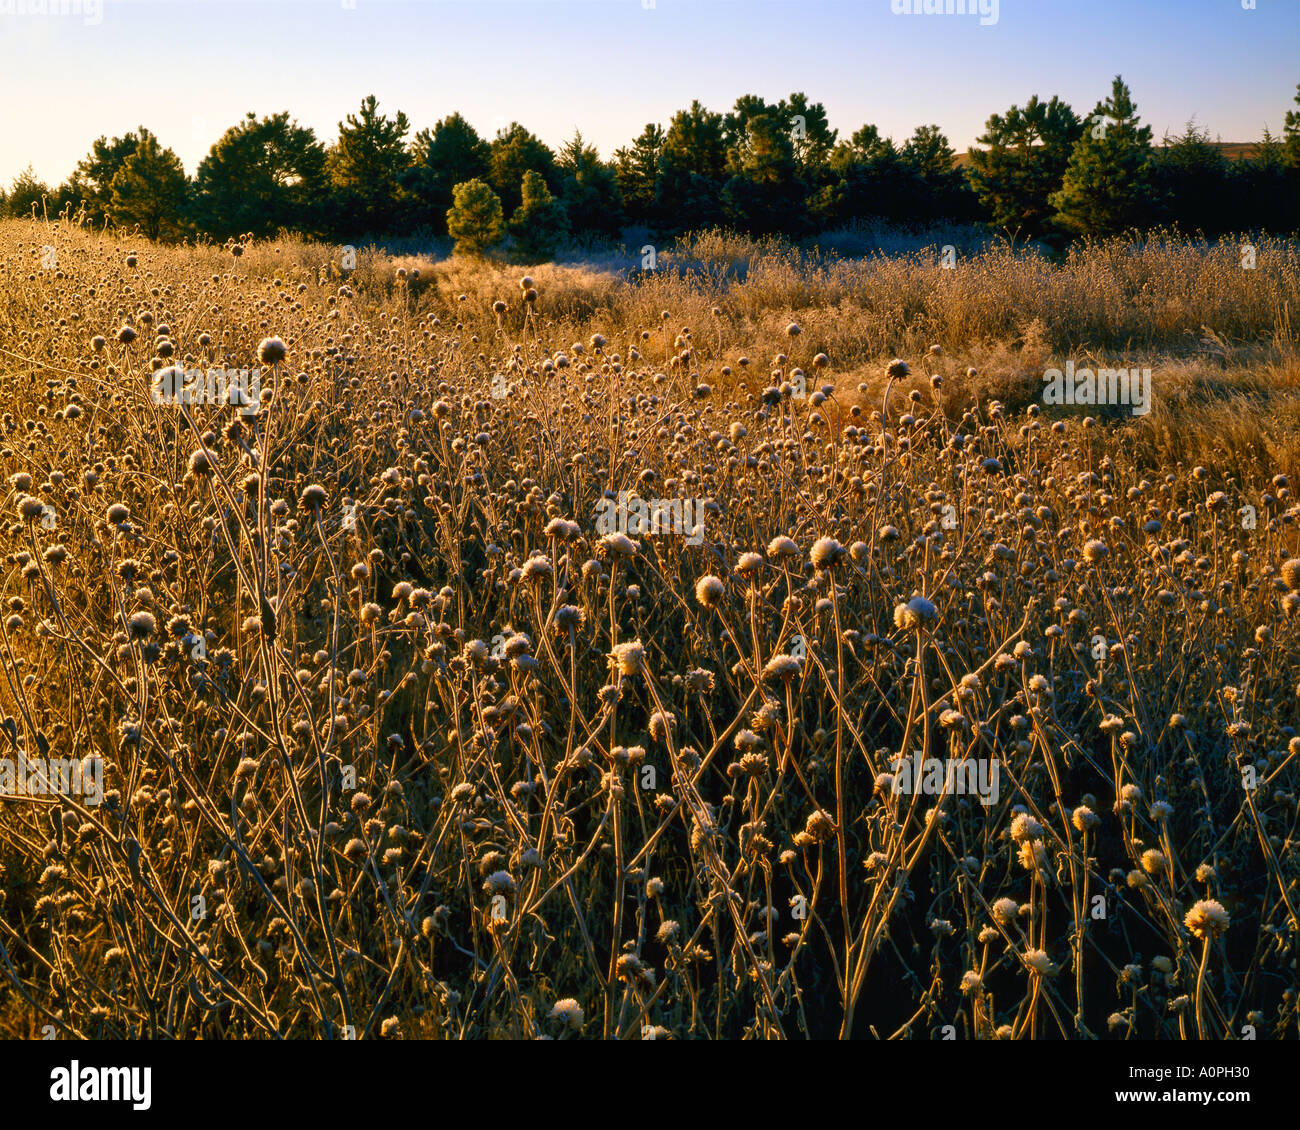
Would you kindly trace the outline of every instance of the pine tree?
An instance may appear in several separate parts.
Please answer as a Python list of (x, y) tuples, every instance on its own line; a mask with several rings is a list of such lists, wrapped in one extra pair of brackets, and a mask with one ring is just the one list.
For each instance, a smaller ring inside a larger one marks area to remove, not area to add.
[(509, 128), (499, 132), (490, 147), (488, 181), (500, 199), (507, 215), (512, 215), (521, 203), (521, 185), (526, 173), (532, 171), (539, 173), (553, 191), (558, 187), (558, 176), (553, 152), (538, 138), (516, 121)]
[(967, 176), (993, 227), (1013, 238), (1041, 236), (1047, 229), (1054, 211), (1050, 197), (1060, 189), (1075, 145), (1083, 133), (1084, 126), (1070, 107), (1055, 96), (1044, 104), (1035, 94), (1023, 108), (1014, 105), (1003, 115), (993, 114), (986, 123), (985, 132), (976, 141), (981, 148), (972, 148)]
[[(1300, 109), (1287, 111), (1284, 120), (1283, 161), (1286, 167), (1295, 172), (1300, 172)], [(1297, 84), (1297, 91), (1294, 101), (1300, 108), (1300, 84)]]
[(172, 150), (162, 147), (154, 135), (144, 130), (135, 151), (122, 163), (111, 184), (110, 220), (119, 227), (138, 225), (144, 235), (153, 240), (174, 240), (183, 236), (187, 228), (184, 216), (189, 190), (189, 182), (179, 158)]
[(476, 179), (484, 179), (488, 175), (490, 149), (471, 124), (457, 112), (436, 123), (432, 130), (421, 130), (415, 137), (412, 147), (412, 163), (405, 182), (414, 204), (417, 222), (429, 225), (439, 234), (446, 234), (446, 215), (453, 202), (455, 185)]
[(137, 132), (130, 132), (110, 140), (103, 135), (94, 142), (90, 153), (79, 162), (68, 183), (68, 188), (77, 205), (84, 206), (87, 217), (93, 224), (102, 224), (110, 215), (112, 199), (112, 181), (124, 163), (135, 151), (142, 137), (149, 136), (149, 131), (142, 125)]
[(962, 172), (956, 168), (956, 154), (938, 125), (921, 125), (901, 148), (900, 158), (904, 166), (916, 178), (917, 190), (914, 206), (915, 215), (921, 219), (935, 219), (943, 216), (958, 217), (973, 211), (969, 190)]
[(39, 217), (43, 208), (48, 209), (48, 203), (45, 199), (51, 195), (51, 189), (35, 175), (34, 168), (30, 165), (14, 179), (9, 191), (7, 207), (10, 215), (17, 217), (30, 217), (34, 210)]
[(664, 131), (657, 124), (649, 123), (629, 147), (616, 150), (614, 156), (617, 182), (628, 216), (633, 222), (647, 224), (653, 222), (658, 176), (659, 157), (664, 144)]
[(1186, 234), (1220, 235), (1240, 221), (1237, 202), (1238, 179), (1232, 165), (1206, 131), (1189, 121), (1183, 134), (1176, 137), (1165, 136), (1163, 147), (1153, 154), (1150, 170), (1153, 203), (1159, 210), (1159, 219), (1173, 222)]
[(655, 206), (659, 226), (673, 232), (708, 227), (722, 221), (723, 214), (718, 195), (727, 175), (723, 122), (723, 115), (708, 110), (696, 99), (688, 110), (679, 111), (670, 121), (660, 153)]
[(1056, 211), (1055, 223), (1065, 231), (1090, 237), (1114, 235), (1144, 223), (1150, 216), (1149, 199), (1150, 193), (1149, 164), (1152, 154), (1150, 127), (1141, 125), (1128, 86), (1117, 75), (1109, 98), (1097, 105), (1073, 151), (1060, 190), (1050, 198)]
[(744, 147), (748, 142), (750, 122), (760, 117), (779, 117), (782, 110), (781, 105), (768, 103), (762, 96), (747, 94), (739, 97), (730, 111), (722, 117), (722, 130), (725, 152), (729, 160), (733, 154)]
[(499, 198), (488, 184), (481, 179), (474, 179), (454, 186), (453, 203), (447, 214), (448, 233), (455, 239), (455, 253), (478, 256), (501, 242), (506, 230), (503, 209)]
[(830, 127), (823, 103), (810, 103), (804, 92), (795, 92), (779, 104), (776, 111), (779, 119), (786, 122), (790, 129), (796, 163), (800, 177), (809, 184), (821, 184), (828, 182), (829, 160), (835, 146), (838, 133)]
[(372, 94), (362, 102), (359, 115), (349, 115), (339, 126), (339, 137), (328, 153), (327, 166), (333, 190), (334, 226), (342, 232), (389, 234), (403, 230), (409, 222), (409, 200), (403, 182), (411, 160), (403, 141), (410, 127), (406, 116), (400, 111), (391, 119), (378, 112), (376, 98)]
[(324, 218), (319, 208), (328, 191), (325, 150), (312, 131), (291, 121), (286, 111), (260, 120), (252, 113), (222, 136), (199, 165), (195, 179), (193, 213), (199, 228), (221, 239), (247, 232), (269, 237), (282, 227), (313, 235), (320, 234)]
[(1292, 231), (1300, 229), (1300, 174), (1287, 168), (1284, 142), (1265, 128), (1262, 139), (1255, 147), (1251, 158), (1238, 162), (1236, 173), (1240, 183), (1240, 207), (1250, 218), (1250, 228), (1273, 231)]
[(607, 237), (618, 236), (625, 216), (615, 169), (600, 160), (598, 152), (594, 147), (585, 144), (580, 132), (560, 149), (556, 162), (560, 197), (570, 230), (575, 234), (590, 234)]
[(523, 177), (521, 187), (521, 204), (512, 217), (508, 227), (513, 239), (515, 258), (522, 262), (531, 264), (551, 260), (567, 229), (564, 206), (551, 193), (540, 173), (530, 170)]
[(912, 216), (916, 197), (921, 188), (917, 175), (903, 159), (901, 154), (890, 138), (882, 136), (876, 126), (867, 123), (846, 140), (836, 145), (829, 159), (830, 183), (815, 192), (809, 199), (809, 214), (823, 229), (870, 217), (901, 221)]
[(747, 118), (745, 142), (734, 147), (729, 158), (733, 175), (725, 184), (722, 195), (728, 218), (742, 228), (760, 234), (783, 233), (792, 235), (803, 234), (806, 228), (805, 196), (806, 186), (799, 176), (793, 141), (788, 125), (775, 114), (759, 114)]

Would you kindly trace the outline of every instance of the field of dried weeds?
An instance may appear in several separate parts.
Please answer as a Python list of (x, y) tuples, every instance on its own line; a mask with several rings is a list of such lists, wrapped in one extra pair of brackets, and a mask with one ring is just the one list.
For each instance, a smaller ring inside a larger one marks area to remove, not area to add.
[[(943, 270), (934, 251), (854, 261), (709, 235), (667, 253), (655, 274), (393, 258), (372, 251), (341, 273), (337, 249), (292, 241), (171, 250), (29, 221), (0, 224), (0, 353), (5, 575), (0, 640), (0, 785), (0, 1026), (7, 1035), (355, 1038), (1283, 1038), (1297, 1033), (1300, 559), (1298, 527), (1300, 247), (1261, 240), (1249, 271), (1237, 245), (1099, 244), (1054, 265), (1028, 252), (991, 249)], [(1153, 368), (1153, 411), (1042, 407), (1043, 370), (1064, 360)], [(176, 367), (222, 377), (178, 397)]]

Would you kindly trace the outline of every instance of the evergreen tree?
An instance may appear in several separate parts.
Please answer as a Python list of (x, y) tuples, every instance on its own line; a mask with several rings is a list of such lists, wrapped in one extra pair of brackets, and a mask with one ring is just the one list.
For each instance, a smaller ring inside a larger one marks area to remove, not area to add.
[(484, 179), (488, 176), (490, 148), (468, 121), (457, 112), (435, 123), (432, 130), (421, 130), (415, 137), (412, 147), (412, 164), (408, 171), (405, 183), (413, 202), (417, 222), (430, 226), (439, 234), (446, 234), (447, 212), (453, 203), (455, 185), (476, 179)]
[(488, 181), (500, 199), (507, 215), (512, 215), (521, 203), (521, 187), (525, 174), (530, 171), (539, 173), (553, 192), (558, 186), (558, 176), (553, 152), (538, 138), (517, 122), (513, 122), (508, 129), (500, 131), (490, 146)]
[(515, 257), (522, 262), (532, 264), (553, 259), (559, 243), (567, 231), (564, 205), (554, 197), (540, 173), (530, 170), (524, 175), (521, 186), (521, 204), (512, 217), (509, 226), (514, 246)]
[[(48, 204), (52, 214), (57, 210), (57, 214), (68, 219), (70, 222), (83, 223), (89, 219), (80, 191), (74, 186), (72, 177), (62, 183), (52, 193), (52, 204)], [(0, 205), (0, 214), (2, 214), (2, 205)]]
[(760, 234), (784, 233), (792, 235), (803, 234), (806, 227), (805, 197), (807, 188), (799, 176), (793, 141), (788, 123), (774, 113), (747, 117), (745, 141), (734, 148), (730, 155), (732, 175), (723, 188), (723, 201), (728, 219), (739, 227)]
[(993, 114), (986, 123), (985, 132), (976, 141), (980, 147), (971, 149), (968, 179), (993, 227), (1014, 238), (1020, 236), (1031, 238), (1045, 234), (1054, 213), (1051, 196), (1060, 189), (1075, 146), (1085, 128), (1071, 108), (1055, 96), (1044, 104), (1035, 94), (1023, 108), (1014, 105), (1003, 115)]
[(138, 225), (141, 232), (151, 240), (174, 240), (183, 236), (188, 228), (184, 216), (188, 201), (189, 182), (179, 158), (171, 149), (162, 147), (154, 135), (142, 130), (137, 148), (123, 163), (111, 182), (110, 220), (119, 227)]
[(974, 213), (964, 175), (956, 166), (956, 155), (938, 125), (924, 125), (917, 128), (900, 151), (901, 163), (915, 177), (916, 185), (913, 213), (918, 219), (936, 219), (941, 217), (964, 218)]
[(35, 175), (33, 167), (30, 165), (12, 181), (8, 195), (7, 204), (9, 215), (16, 217), (31, 217), (34, 209), (37, 216), (43, 216), (43, 210), (48, 211), (49, 203), (46, 198), (51, 197), (51, 188)]
[(1068, 232), (1094, 237), (1118, 234), (1150, 219), (1148, 166), (1152, 155), (1150, 127), (1141, 125), (1130, 91), (1120, 76), (1115, 77), (1110, 98), (1097, 105), (1073, 151), (1060, 190), (1050, 198), (1057, 211), (1055, 223)]
[(1199, 130), (1189, 121), (1183, 134), (1173, 138), (1166, 136), (1164, 146), (1153, 154), (1150, 170), (1153, 203), (1159, 210), (1159, 220), (1173, 222), (1186, 234), (1220, 235), (1242, 221), (1237, 209), (1238, 183), (1231, 164), (1206, 130)]
[(658, 124), (648, 123), (630, 147), (615, 150), (615, 175), (628, 218), (636, 223), (649, 224), (655, 221), (654, 210), (658, 177), (659, 157), (664, 144), (664, 132)]
[[(1294, 172), (1300, 172), (1300, 109), (1287, 111), (1284, 121), (1283, 156), (1283, 162), (1286, 167)], [(1294, 101), (1300, 108), (1300, 84), (1297, 84), (1297, 91)]]
[(833, 148), (828, 164), (832, 181), (813, 193), (809, 200), (810, 217), (823, 229), (872, 217), (897, 221), (911, 218), (920, 184), (916, 173), (905, 161), (891, 139), (882, 136), (876, 126), (867, 124)]
[(88, 221), (100, 226), (108, 219), (111, 209), (113, 179), (126, 161), (135, 151), (142, 137), (149, 136), (149, 131), (142, 125), (137, 132), (131, 132), (111, 140), (102, 136), (94, 142), (90, 153), (79, 162), (68, 183), (68, 190), (78, 206), (84, 206)]
[(794, 92), (777, 107), (777, 116), (790, 126), (796, 164), (800, 176), (808, 185), (829, 183), (829, 162), (836, 143), (838, 132), (830, 128), (826, 112), (822, 103), (810, 103), (803, 92)]
[(1251, 156), (1239, 162), (1235, 171), (1239, 186), (1239, 208), (1248, 221), (1237, 226), (1278, 232), (1300, 230), (1300, 187), (1297, 183), (1297, 174), (1286, 167), (1284, 142), (1265, 128), (1262, 141), (1255, 146)]
[(411, 160), (403, 142), (410, 124), (401, 110), (391, 119), (378, 112), (376, 96), (370, 95), (362, 102), (359, 115), (349, 115), (339, 126), (339, 137), (328, 153), (327, 168), (333, 192), (333, 226), (340, 231), (363, 233), (388, 234), (404, 230), (409, 222), (409, 200), (403, 182)]
[(570, 230), (575, 234), (592, 234), (605, 237), (615, 237), (621, 231), (624, 215), (622, 199), (615, 170), (600, 160), (598, 150), (584, 143), (579, 132), (561, 148), (556, 161), (560, 196)]
[(252, 113), (222, 136), (200, 164), (196, 174), (192, 211), (198, 227), (220, 239), (247, 232), (266, 237), (285, 227), (315, 236), (322, 232), (321, 205), (328, 191), (325, 150), (312, 131), (291, 121), (286, 111), (260, 120)]
[(780, 117), (783, 108), (781, 105), (768, 103), (762, 96), (747, 94), (739, 97), (731, 110), (722, 117), (723, 141), (727, 157), (743, 148), (748, 142), (750, 122), (759, 117)]
[(670, 231), (705, 228), (722, 222), (723, 216), (719, 195), (727, 170), (722, 115), (708, 110), (696, 99), (688, 110), (679, 111), (670, 122), (660, 153), (656, 192), (655, 211), (660, 226)]
[(453, 192), (453, 204), (447, 215), (448, 232), (455, 240), (455, 253), (478, 256), (500, 243), (506, 232), (503, 208), (500, 199), (486, 182), (480, 179), (474, 179), (455, 186)]

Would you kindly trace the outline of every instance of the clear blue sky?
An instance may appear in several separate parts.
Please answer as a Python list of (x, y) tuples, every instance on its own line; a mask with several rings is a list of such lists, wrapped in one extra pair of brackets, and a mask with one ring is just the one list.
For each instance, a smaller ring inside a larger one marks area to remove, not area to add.
[(220, 133), (250, 110), (260, 115), (286, 110), (329, 142), (341, 118), (372, 92), (386, 111), (405, 110), (415, 131), (458, 109), (486, 136), (516, 118), (553, 146), (580, 130), (604, 155), (698, 97), (712, 109), (725, 110), (744, 92), (775, 99), (801, 89), (826, 106), (832, 126), (845, 136), (867, 121), (901, 141), (920, 124), (938, 123), (958, 151), (969, 147), (989, 114), (1038, 95), (1059, 94), (1080, 113), (1089, 113), (1119, 72), (1130, 82), (1143, 118), (1161, 135), (1192, 118), (1225, 141), (1257, 140), (1265, 125), (1278, 133), (1300, 78), (1300, 0), (1257, 0), (1257, 10), (1243, 10), (1242, 0), (999, 0), (997, 23), (982, 27), (978, 16), (895, 15), (888, 0), (653, 0), (517, 0), (357, 0), (350, 10), (343, 0), (104, 0), (100, 23), (87, 23), (86, 16), (22, 13), (22, 7), (96, 0), (0, 0), (0, 183), (6, 184), (29, 163), (52, 185), (67, 177), (94, 139), (146, 125), (178, 153), (190, 173)]

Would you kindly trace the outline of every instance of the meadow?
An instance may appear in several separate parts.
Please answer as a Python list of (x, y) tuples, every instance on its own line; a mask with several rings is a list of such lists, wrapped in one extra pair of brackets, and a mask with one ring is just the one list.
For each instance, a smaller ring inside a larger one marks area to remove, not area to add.
[[(291, 239), (169, 247), (62, 223), (0, 222), (0, 464), (5, 606), (0, 624), (0, 758), (67, 758), (103, 780), (102, 804), (68, 791), (0, 797), (0, 1034), (65, 1038), (1282, 1039), (1298, 1035), (1300, 688), (1300, 244), (1278, 238), (1192, 243), (1169, 235), (1082, 245), (1059, 260), (991, 243), (943, 267), (938, 245), (857, 258), (713, 232), (664, 248), (654, 272), (618, 262), (529, 265), (363, 249), (348, 270), (337, 247)], [(1065, 362), (1152, 368), (1153, 410), (1044, 406), (1043, 372)], [(256, 373), (256, 394), (237, 403), (156, 394), (172, 368)], [(596, 519), (618, 497), (695, 503), (693, 528), (604, 529)], [(998, 774), (988, 795), (918, 780), (927, 759)]]

